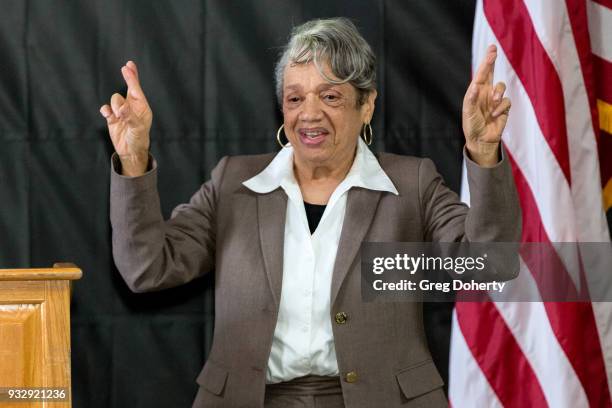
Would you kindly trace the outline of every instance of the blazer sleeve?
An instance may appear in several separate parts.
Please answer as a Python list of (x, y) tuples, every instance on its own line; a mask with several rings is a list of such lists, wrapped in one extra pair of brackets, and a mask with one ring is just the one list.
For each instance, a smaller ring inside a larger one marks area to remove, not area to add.
[(419, 168), (419, 191), (425, 241), (450, 242), (517, 242), (521, 236), (521, 211), (512, 173), (506, 154), (502, 145), (502, 158), (496, 166), (489, 168), (481, 167), (470, 159), (464, 147), (464, 156), (470, 193), (470, 207), (461, 201), (456, 193), (447, 187), (430, 159), (422, 159)]
[[(419, 168), (419, 190), (425, 240), (437, 242), (510, 242), (515, 243), (520, 241), (522, 224), (521, 211), (511, 168), (502, 145), (501, 160), (496, 166), (489, 168), (481, 167), (471, 160), (464, 147), (464, 154), (470, 193), (470, 207), (460, 201), (458, 195), (447, 187), (430, 159), (422, 159)], [(510, 261), (505, 265), (500, 261), (496, 268), (499, 272), (495, 272), (495, 278), (511, 279), (518, 274), (518, 256), (512, 251), (508, 257), (499, 258)], [(481, 276), (482, 279), (487, 279), (487, 276)]]
[(210, 180), (204, 183), (187, 204), (181, 204), (174, 209), (169, 220), (164, 221), (161, 211), (157, 183), (157, 164), (151, 156), (152, 169), (142, 176), (132, 178), (120, 175), (120, 162), (115, 153), (111, 160), (110, 215), (112, 230), (112, 245), (115, 264), (130, 289), (135, 292), (155, 291), (184, 284), (214, 269), (216, 225), (216, 214), (220, 185), (227, 162), (227, 157), (223, 158), (213, 170)]

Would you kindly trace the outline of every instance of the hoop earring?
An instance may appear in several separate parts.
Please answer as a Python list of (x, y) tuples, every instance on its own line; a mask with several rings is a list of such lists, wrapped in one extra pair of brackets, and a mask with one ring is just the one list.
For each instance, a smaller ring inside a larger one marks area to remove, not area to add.
[(370, 146), (373, 140), (373, 131), (371, 126), (370, 123), (366, 123), (368, 124), (364, 124), (363, 129), (361, 136), (366, 144), (366, 145)]
[(284, 122), (279, 128), (276, 135), (276, 139), (278, 143), (281, 147), (282, 148), (283, 148), (287, 145), (281, 142), (280, 137), (281, 131), (282, 131), (284, 127)]

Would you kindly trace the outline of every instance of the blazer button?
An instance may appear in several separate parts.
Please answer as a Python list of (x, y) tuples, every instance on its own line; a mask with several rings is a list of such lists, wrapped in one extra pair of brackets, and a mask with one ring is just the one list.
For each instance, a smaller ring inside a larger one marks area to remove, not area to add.
[(357, 373), (355, 371), (351, 371), (347, 373), (346, 372), (345, 379), (347, 383), (354, 383), (357, 381), (358, 377)]
[(338, 324), (345, 324), (348, 318), (348, 317), (347, 313), (343, 312), (337, 312), (335, 316), (335, 322)]

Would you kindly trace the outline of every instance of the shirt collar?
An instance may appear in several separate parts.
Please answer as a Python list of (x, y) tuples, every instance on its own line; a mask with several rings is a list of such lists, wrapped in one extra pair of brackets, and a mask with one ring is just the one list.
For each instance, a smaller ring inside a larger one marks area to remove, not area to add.
[[(363, 140), (359, 137), (356, 155), (352, 166), (347, 175), (341, 184), (347, 190), (351, 187), (360, 187), (372, 190), (385, 191), (398, 195), (399, 194), (393, 183), (381, 167), (377, 159), (367, 146)], [(288, 185), (297, 185), (293, 171), (293, 147), (288, 143), (274, 158), (265, 169), (253, 177), (243, 183), (246, 187), (255, 192), (263, 194), (273, 191), (279, 187), (284, 187)]]

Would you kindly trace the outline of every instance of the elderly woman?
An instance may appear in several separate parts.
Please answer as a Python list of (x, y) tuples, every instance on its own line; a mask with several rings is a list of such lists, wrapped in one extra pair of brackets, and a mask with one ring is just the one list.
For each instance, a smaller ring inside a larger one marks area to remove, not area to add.
[(370, 47), (347, 18), (310, 21), (294, 29), (276, 67), (276, 85), (284, 121), (276, 136), (283, 148), (276, 154), (224, 157), (189, 203), (178, 206), (168, 221), (162, 219), (156, 185), (157, 164), (148, 151), (152, 114), (140, 85), (136, 65), (130, 61), (121, 70), (129, 89), (125, 98), (116, 93), (102, 109), (116, 153), (112, 159), (111, 192), (114, 261), (130, 288), (137, 292), (156, 290), (182, 284), (215, 270), (215, 319), (214, 338), (210, 356), (196, 381), (200, 385), (193, 407), (423, 407), (446, 406), (442, 381), (430, 357), (422, 321), (421, 303), (364, 303), (361, 298), (359, 248), (362, 241), (513, 241), (519, 237), (520, 214), (510, 168), (499, 144), (510, 106), (503, 83), (492, 85), (496, 49), (492, 45), (468, 89), (463, 104), (463, 129), (466, 137), (465, 154), (473, 207), (469, 210), (443, 182), (430, 160), (386, 154), (375, 155), (367, 148), (374, 136), (370, 125), (376, 101), (375, 58)]

